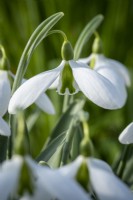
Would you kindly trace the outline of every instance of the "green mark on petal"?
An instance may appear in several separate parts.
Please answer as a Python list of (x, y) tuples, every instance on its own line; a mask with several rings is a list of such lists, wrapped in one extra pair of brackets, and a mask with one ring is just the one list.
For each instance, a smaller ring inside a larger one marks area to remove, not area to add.
[(74, 79), (73, 75), (72, 70), (68, 63), (66, 63), (61, 73), (61, 87), (59, 91), (59, 93), (63, 94), (67, 93), (69, 94), (73, 94), (77, 91), (76, 90), (73, 85), (74, 81)]
[(88, 192), (89, 178), (89, 173), (87, 164), (85, 158), (82, 162), (82, 163), (79, 168), (75, 178), (76, 178), (77, 182)]

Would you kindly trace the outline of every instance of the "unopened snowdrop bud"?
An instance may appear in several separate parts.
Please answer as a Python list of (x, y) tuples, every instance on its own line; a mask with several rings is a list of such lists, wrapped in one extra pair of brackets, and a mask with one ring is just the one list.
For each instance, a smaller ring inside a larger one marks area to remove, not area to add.
[(72, 46), (70, 42), (68, 41), (64, 41), (64, 42), (61, 49), (61, 55), (63, 60), (68, 61), (73, 59), (74, 55)]
[(7, 59), (5, 51), (2, 45), (0, 45), (0, 70), (7, 70), (8, 69), (7, 64)]
[(88, 192), (89, 177), (89, 172), (86, 159), (83, 159), (81, 164), (77, 172), (76, 177), (75, 177), (78, 183), (80, 183), (81, 186)]

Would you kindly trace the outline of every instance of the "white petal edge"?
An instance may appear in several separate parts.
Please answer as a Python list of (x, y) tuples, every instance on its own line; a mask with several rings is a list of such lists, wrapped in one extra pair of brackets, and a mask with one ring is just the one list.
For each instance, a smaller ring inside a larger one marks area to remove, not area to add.
[(11, 133), (10, 128), (6, 121), (4, 121), (4, 120), (0, 115), (0, 135), (4, 136), (8, 136), (6, 137), (10, 136)]
[(37, 178), (36, 180), (35, 191), (33, 196), (25, 195), (25, 197), (20, 200), (37, 200), (35, 199), (42, 200), (45, 195), (45, 200), (54, 199), (69, 200), (67, 199), (86, 200), (90, 200), (88, 197), (88, 196), (84, 190), (73, 180), (60, 174), (58, 170), (53, 170), (49, 168), (43, 166), (43, 167), (38, 165), (33, 161), (32, 160), (28, 160), (30, 166)]
[(3, 162), (3, 163), (0, 167), (0, 197), (2, 200), (6, 200), (10, 197), (8, 196), (12, 194), (16, 191), (18, 185), (18, 181), (19, 177), (20, 167), (22, 163), (22, 158), (18, 156), (16, 156), (10, 160)]
[(120, 108), (124, 105), (125, 101), (125, 99), (123, 102), (123, 97), (121, 100), (121, 96), (118, 92), (117, 88), (106, 78), (100, 74), (95, 71), (88, 68), (82, 67), (78, 63), (74, 61), (70, 61), (71, 63), (72, 68), (74, 77), (80, 89), (85, 95), (85, 96), (97, 105), (103, 108), (107, 109), (111, 109), (111, 110)]
[(41, 170), (41, 168), (39, 169), (38, 167), (38, 182), (40, 182), (40, 184), (39, 184), (42, 188), (42, 190), (35, 195), (37, 196), (33, 198), (41, 200), (40, 195), (42, 193), (44, 197), (45, 193), (45, 191), (48, 191), (49, 194), (48, 195), (47, 193), (48, 197), (45, 196), (45, 199), (48, 200), (53, 197), (53, 199), (57, 199), (66, 200), (70, 199), (83, 200), (89, 200), (88, 196), (82, 188), (73, 180), (68, 177), (62, 176), (60, 173), (56, 171), (52, 171), (48, 170), (49, 171), (44, 171), (44, 169)]
[(38, 97), (50, 87), (50, 86), (56, 79), (59, 75), (61, 70), (64, 65), (64, 61), (62, 61), (60, 65), (56, 68), (52, 70), (47, 71), (39, 74), (31, 78), (22, 84), (15, 92), (11, 98), (9, 103), (8, 112), (11, 114), (16, 114), (17, 110), (20, 109), (24, 110), (25, 109), (36, 101)]
[(11, 90), (10, 83), (8, 78), (8, 74), (7, 71), (1, 70), (0, 71), (0, 116), (4, 116), (4, 115), (7, 111), (9, 102), (11, 95)]
[(116, 71), (111, 68), (109, 68), (105, 66), (100, 66), (102, 67), (98, 67), (96, 70), (97, 72), (109, 80), (115, 87), (117, 91), (117, 92), (119, 95), (121, 101), (121, 105), (124, 105), (126, 101), (127, 97), (127, 93), (123, 77), (120, 76), (117, 71)]
[(131, 200), (133, 199), (133, 195), (129, 188), (128, 189), (127, 185), (122, 182), (113, 172), (110, 166), (105, 162), (101, 160), (93, 158), (89, 158), (85, 158), (82, 156), (79, 156), (77, 159), (70, 164), (67, 165), (60, 168), (59, 171), (61, 173), (65, 176), (68, 176), (72, 178), (75, 178), (75, 176), (83, 160), (84, 159), (86, 159), (87, 165), (88, 163), (88, 168), (90, 176), (90, 180), (93, 188), (97, 195), (100, 200), (114, 200), (112, 199), (119, 200), (127, 200), (127, 199)]
[(97, 159), (92, 158), (88, 159), (88, 165), (90, 173), (90, 177), (92, 185), (93, 188), (97, 195), (99, 199), (100, 200), (114, 200), (112, 199), (119, 200), (131, 200), (133, 199), (133, 195), (132, 193), (125, 183), (122, 182), (112, 171), (109, 165), (103, 161), (102, 161), (98, 159)]
[(128, 69), (127, 68), (127, 67), (118, 61), (111, 59), (105, 57), (104, 55), (100, 54), (96, 54), (96, 64), (95, 68), (97, 68), (102, 65), (106, 65), (106, 66), (111, 68), (119, 73), (120, 76), (124, 79), (126, 86), (130, 86), (131, 84), (131, 80)]
[(133, 143), (133, 122), (129, 124), (122, 132), (119, 137), (119, 139), (120, 143), (125, 144), (129, 144)]
[(49, 97), (44, 93), (42, 94), (41, 94), (37, 100), (35, 102), (36, 105), (43, 111), (49, 114), (53, 114), (51, 115), (55, 114), (55, 110), (53, 105)]

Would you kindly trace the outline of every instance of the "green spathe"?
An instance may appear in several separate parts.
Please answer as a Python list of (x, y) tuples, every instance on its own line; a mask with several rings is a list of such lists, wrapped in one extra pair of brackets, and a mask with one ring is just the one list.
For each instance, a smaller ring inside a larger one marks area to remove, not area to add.
[(63, 45), (62, 46), (61, 53), (62, 59), (68, 61), (73, 59), (74, 55), (73, 49), (71, 43), (68, 41), (64, 41)]

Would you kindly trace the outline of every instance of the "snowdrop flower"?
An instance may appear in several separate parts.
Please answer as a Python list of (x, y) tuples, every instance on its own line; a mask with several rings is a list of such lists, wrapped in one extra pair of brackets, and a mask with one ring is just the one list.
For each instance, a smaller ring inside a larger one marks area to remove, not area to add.
[(74, 162), (66, 166), (62, 167), (59, 169), (60, 173), (64, 175), (64, 176), (68, 176), (72, 178), (75, 178), (78, 170), (82, 163), (82, 162), (86, 161), (86, 163), (88, 167), (89, 175), (90, 177), (89, 178), (91, 185), (99, 200), (114, 200), (112, 199), (119, 200), (131, 200), (133, 199), (133, 195), (129, 188), (128, 189), (127, 185), (122, 182), (112, 171), (112, 170), (108, 164), (98, 159), (92, 158), (84, 158), (83, 156), (79, 156)]
[[(23, 158), (19, 156), (14, 156), (11, 160), (7, 161), (4, 162), (0, 167), (0, 196), (2, 200), (6, 200), (11, 197), (14, 199), (29, 200), (43, 200), (41, 199), (50, 200), (55, 199), (66, 200), (70, 199), (83, 200), (88, 200), (89, 198), (88, 196), (82, 188), (73, 180), (68, 177), (63, 177), (60, 173), (49, 168), (44, 166), (37, 165), (31, 158), (27, 156)], [(22, 176), (22, 180), (21, 177), (21, 173), (25, 173), (25, 171), (22, 172), (24, 163), (25, 161), (26, 165), (29, 169), (29, 171), (27, 171), (28, 175), (32, 175), (32, 178), (30, 179), (26, 176)], [(21, 187), (21, 194), (17, 193), (20, 189)], [(31, 188), (29, 187), (32, 186)]]
[(11, 95), (11, 90), (10, 83), (8, 77), (8, 71), (4, 70), (0, 70), (0, 115), (1, 117), (4, 116), (4, 115), (7, 111), (8, 106)]
[(122, 77), (126, 86), (130, 86), (131, 84), (130, 76), (128, 71), (126, 67), (121, 63), (118, 61), (111, 59), (107, 58), (102, 54), (98, 54), (92, 53), (89, 57), (80, 59), (80, 61), (85, 63), (88, 64), (90, 63), (92, 59), (95, 59), (94, 64), (95, 62), (94, 67), (95, 71), (96, 70), (101, 67), (113, 68), (111, 69), (115, 70), (116, 74), (117, 72), (118, 74), (120, 77), (120, 78)]
[[(19, 87), (13, 95), (10, 101), (8, 109), (9, 113), (14, 113), (18, 109), (25, 109), (36, 101), (39, 96), (49, 88), (52, 84), (56, 82), (57, 90), (59, 94), (69, 94), (71, 95), (77, 93), (79, 90), (83, 92), (85, 96), (97, 105), (103, 108), (108, 109), (116, 109), (120, 108), (125, 104), (126, 96), (126, 91), (125, 89), (119, 80), (117, 74), (114, 74), (113, 70), (109, 69), (106, 69), (106, 73), (103, 69), (97, 71), (90, 68), (85, 64), (78, 61), (73, 60), (73, 52), (70, 42), (66, 41), (63, 43), (62, 54), (63, 59), (60, 65), (56, 68), (39, 74), (31, 78)], [(107, 73), (109, 77), (105, 77)], [(119, 91), (122, 90), (123, 92)]]
[(0, 70), (0, 135), (7, 136), (11, 135), (10, 134), (10, 130), (9, 126), (6, 121), (4, 121), (3, 117), (7, 111), (8, 106), (11, 95), (11, 91), (10, 84), (8, 77), (8, 72), (5, 70)]
[(123, 144), (129, 144), (133, 143), (133, 122), (131, 122), (122, 132), (119, 137), (119, 141)]

